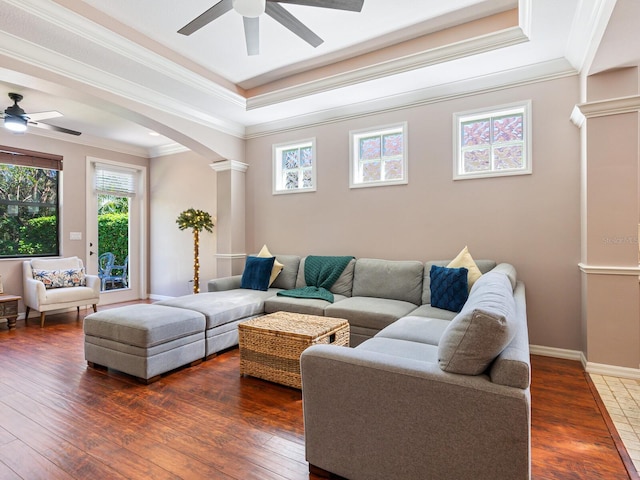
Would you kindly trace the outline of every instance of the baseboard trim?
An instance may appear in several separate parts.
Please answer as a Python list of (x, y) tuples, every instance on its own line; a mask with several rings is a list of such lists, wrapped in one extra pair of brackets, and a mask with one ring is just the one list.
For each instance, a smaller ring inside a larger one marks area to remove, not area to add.
[(172, 299), (177, 297), (171, 296), (162, 295), (156, 294), (150, 294), (149, 293), (148, 298), (155, 301), (167, 300)]
[(602, 364), (591, 362), (586, 362), (585, 370), (590, 374), (595, 374), (615, 377), (633, 379), (640, 379), (640, 369)]
[(534, 345), (530, 345), (530, 353), (534, 355), (539, 355), (544, 356), (578, 361), (582, 361), (583, 356), (582, 352), (578, 351), (544, 346)]

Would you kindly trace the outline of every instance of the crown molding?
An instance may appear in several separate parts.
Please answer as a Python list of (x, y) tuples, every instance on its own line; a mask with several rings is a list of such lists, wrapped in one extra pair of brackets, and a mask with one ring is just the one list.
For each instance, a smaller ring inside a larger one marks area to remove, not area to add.
[(629, 113), (637, 112), (640, 111), (640, 95), (635, 95), (633, 96), (622, 97), (611, 99), (584, 103), (576, 106), (585, 118), (591, 118)]
[(155, 158), (175, 154), (190, 151), (190, 149), (180, 144), (176, 143), (171, 143), (169, 144), (163, 145), (150, 148), (148, 151), (149, 158)]
[(254, 125), (247, 127), (245, 138), (249, 139), (306, 128), (335, 123), (376, 114), (380, 114), (432, 104), (532, 84), (578, 75), (564, 58), (538, 64), (474, 78), (445, 84), (350, 105), (316, 112), (306, 115)]
[(7, 3), (60, 28), (117, 53), (122, 56), (155, 71), (160, 75), (168, 76), (204, 93), (245, 109), (246, 101), (244, 97), (225, 88), (220, 85), (197, 74), (165, 58), (160, 55), (137, 44), (102, 26), (50, 0), (2, 0)]
[(513, 27), (497, 32), (483, 35), (467, 40), (462, 41), (399, 58), (336, 75), (263, 94), (254, 96), (247, 99), (247, 110), (260, 108), (332, 90), (414, 70), (445, 62), (494, 50), (522, 43), (529, 40), (520, 27)]
[(217, 172), (232, 171), (237, 171), (242, 173), (246, 172), (249, 167), (249, 165), (245, 163), (233, 160), (220, 160), (209, 165), (213, 170)]

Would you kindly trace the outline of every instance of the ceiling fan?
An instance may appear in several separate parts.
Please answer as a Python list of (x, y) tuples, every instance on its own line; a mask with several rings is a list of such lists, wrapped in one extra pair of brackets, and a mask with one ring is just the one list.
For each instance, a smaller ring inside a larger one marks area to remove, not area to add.
[(5, 109), (3, 115), (5, 128), (13, 132), (22, 133), (26, 131), (28, 125), (36, 127), (55, 131), (78, 136), (82, 133), (80, 132), (60, 127), (41, 122), (44, 120), (60, 117), (63, 115), (56, 111), (52, 111), (32, 113), (28, 115), (25, 112), (18, 104), (23, 99), (22, 95), (15, 93), (9, 93), (8, 96), (15, 104)]
[(324, 41), (284, 8), (279, 4), (283, 3), (359, 12), (362, 10), (364, 0), (222, 0), (183, 27), (177, 32), (186, 36), (190, 35), (232, 9), (243, 16), (245, 37), (248, 55), (257, 55), (259, 51), (259, 16), (265, 13), (307, 42), (315, 48)]

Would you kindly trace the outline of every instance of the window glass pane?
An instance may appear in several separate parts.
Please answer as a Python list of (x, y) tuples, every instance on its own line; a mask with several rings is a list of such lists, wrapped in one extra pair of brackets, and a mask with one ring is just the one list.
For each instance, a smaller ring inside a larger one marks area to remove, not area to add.
[(389, 160), (385, 162), (385, 180), (392, 180), (401, 179), (403, 176), (403, 164), (402, 159), (395, 159), (393, 160)]
[(310, 169), (304, 169), (303, 172), (303, 188), (308, 188), (313, 186), (313, 184), (312, 169), (308, 168)]
[(462, 137), (461, 141), (463, 147), (477, 145), (489, 144), (490, 140), (490, 123), (489, 119), (483, 119), (481, 120), (471, 121), (462, 123)]
[(298, 188), (299, 180), (298, 181), (299, 175), (299, 171), (295, 170), (294, 171), (290, 171), (286, 172), (285, 187), (287, 189), (294, 189)]
[(498, 117), (493, 119), (493, 142), (505, 142), (523, 140), (523, 114), (516, 114), (518, 115), (513, 115)]
[(367, 182), (378, 181), (381, 179), (381, 161), (375, 162), (367, 162), (363, 163), (362, 167), (363, 173), (362, 172), (363, 182)]
[(499, 147), (494, 149), (494, 161), (496, 170), (515, 169), (522, 168), (524, 164), (523, 149), (521, 145), (515, 145), (511, 146)]
[(299, 167), (299, 149), (290, 149), (292, 150), (287, 150), (283, 152), (284, 164), (284, 169), (293, 169)]
[(397, 132), (396, 134), (383, 135), (383, 144), (384, 148), (383, 155), (386, 156), (397, 156), (403, 154), (403, 135)]
[(490, 148), (485, 148), (483, 149), (468, 150), (463, 153), (464, 167), (464, 172), (467, 173), (491, 170), (490, 155)]
[(312, 149), (309, 145), (309, 147), (302, 148), (300, 151), (300, 162), (302, 167), (310, 167), (312, 166), (312, 162), (313, 156)]
[(360, 160), (366, 160), (379, 159), (381, 156), (381, 141), (380, 136), (374, 136), (376, 137), (362, 138), (360, 141)]
[(58, 188), (59, 172), (55, 170), (6, 164), (0, 164), (0, 191), (4, 192), (0, 199), (0, 257), (54, 255), (59, 255), (58, 234)]

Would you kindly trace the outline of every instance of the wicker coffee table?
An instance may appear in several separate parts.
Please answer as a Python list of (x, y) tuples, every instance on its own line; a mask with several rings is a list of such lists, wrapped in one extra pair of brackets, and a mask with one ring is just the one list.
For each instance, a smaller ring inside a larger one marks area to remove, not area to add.
[(239, 323), (240, 374), (252, 376), (300, 389), (301, 385), (300, 366), (300, 356), (305, 349), (315, 344), (333, 344), (348, 347), (350, 330), (347, 320), (335, 318), (284, 312), (278, 312)]

